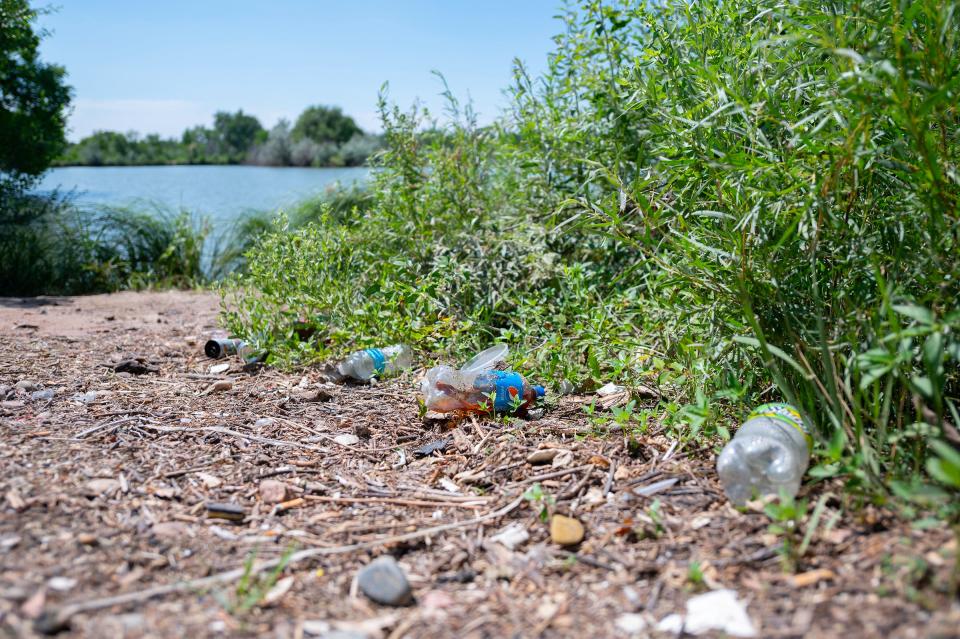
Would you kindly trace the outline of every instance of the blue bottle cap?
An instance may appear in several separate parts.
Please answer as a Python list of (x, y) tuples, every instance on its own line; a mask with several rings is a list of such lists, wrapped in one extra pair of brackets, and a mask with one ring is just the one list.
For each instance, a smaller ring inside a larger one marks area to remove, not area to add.
[(533, 388), (535, 391), (538, 398), (541, 398), (545, 396), (546, 392), (544, 386), (540, 385), (534, 385)]

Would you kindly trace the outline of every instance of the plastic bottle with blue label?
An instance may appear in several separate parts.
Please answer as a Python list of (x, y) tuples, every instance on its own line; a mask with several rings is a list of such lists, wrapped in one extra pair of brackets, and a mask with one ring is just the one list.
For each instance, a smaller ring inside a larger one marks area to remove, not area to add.
[(717, 459), (717, 470), (726, 494), (734, 504), (743, 505), (748, 500), (758, 496), (786, 494), (792, 496), (796, 495), (809, 462), (809, 455), (812, 443), (809, 429), (799, 412), (790, 404), (773, 403), (760, 406), (753, 410)]
[(521, 412), (534, 406), (539, 398), (545, 395), (544, 387), (530, 384), (518, 372), (493, 369), (507, 354), (507, 346), (497, 345), (480, 353), (459, 370), (446, 365), (434, 367), (428, 371), (421, 386), (427, 409), (442, 413), (459, 411), (463, 412), (486, 413), (498, 412), (505, 413)]
[(385, 377), (394, 375), (401, 371), (412, 366), (412, 351), (407, 345), (394, 345), (383, 348), (373, 348), (355, 352), (339, 364), (337, 368), (341, 375), (365, 382), (373, 377)]

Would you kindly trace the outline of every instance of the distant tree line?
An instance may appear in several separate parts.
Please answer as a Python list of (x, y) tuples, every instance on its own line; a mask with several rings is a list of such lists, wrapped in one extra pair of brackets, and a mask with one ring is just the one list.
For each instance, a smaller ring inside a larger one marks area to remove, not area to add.
[(215, 113), (212, 127), (196, 126), (185, 131), (180, 138), (163, 138), (156, 134), (141, 136), (134, 132), (125, 133), (98, 131), (74, 144), (70, 144), (54, 164), (60, 166), (82, 165), (91, 166), (186, 164), (251, 164), (267, 166), (297, 166), (301, 167), (360, 166), (382, 145), (380, 136), (364, 133), (351, 117), (342, 113), (340, 107), (312, 106), (302, 112), (292, 127), (287, 120), (281, 120), (268, 132), (257, 118), (240, 110), (234, 113), (222, 111)]

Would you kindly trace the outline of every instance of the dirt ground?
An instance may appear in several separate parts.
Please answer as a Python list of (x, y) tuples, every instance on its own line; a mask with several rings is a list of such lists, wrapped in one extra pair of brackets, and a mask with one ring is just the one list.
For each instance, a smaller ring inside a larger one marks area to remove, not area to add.
[[(912, 526), (879, 507), (853, 508), (838, 481), (806, 488), (811, 505), (823, 498), (823, 514), (795, 571), (785, 573), (769, 518), (755, 509), (741, 512), (727, 505), (713, 473), (713, 449), (679, 446), (655, 428), (629, 455), (622, 434), (593, 426), (581, 409), (592, 397), (564, 397), (536, 420), (423, 419), (416, 401), (417, 370), (373, 386), (331, 385), (318, 368), (287, 375), (274, 370), (244, 371), (236, 360), (227, 372), (212, 374), (201, 346), (216, 329), (217, 297), (206, 293), (164, 292), (70, 298), (0, 299), (0, 386), (32, 381), (36, 388), (5, 391), (0, 412), (0, 628), (8, 637), (60, 632), (62, 636), (489, 637), (672, 636), (665, 628), (701, 593), (724, 588), (737, 592), (759, 637), (960, 637), (960, 606), (946, 594), (956, 546), (944, 526)], [(395, 556), (406, 573), (417, 601), (408, 607), (379, 607), (357, 590), (358, 569), (384, 553)], [(586, 537), (578, 546), (558, 547), (538, 513), (543, 507), (583, 521)], [(242, 521), (213, 518), (218, 501), (240, 507)], [(137, 357), (144, 373), (116, 372), (118, 361)], [(446, 449), (421, 457), (414, 451), (435, 440), (447, 440)], [(521, 496), (537, 483), (545, 497), (536, 503)], [(245, 578), (243, 566), (267, 566), (267, 570)], [(356, 444), (333, 441), (342, 434), (358, 435)], [(513, 545), (497, 534), (512, 526)]]

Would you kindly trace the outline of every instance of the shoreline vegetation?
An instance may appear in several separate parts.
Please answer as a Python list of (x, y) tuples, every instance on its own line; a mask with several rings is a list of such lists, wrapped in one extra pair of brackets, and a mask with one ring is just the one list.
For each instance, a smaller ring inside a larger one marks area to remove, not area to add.
[[(284, 216), (253, 216), (238, 226), (222, 271), (223, 319), (229, 331), (268, 353), (271, 366), (300, 367), (364, 347), (401, 342), (457, 362), (495, 341), (511, 344), (511, 364), (556, 387), (564, 380), (585, 393), (613, 381), (652, 401), (627, 403), (611, 415), (589, 412), (600, 430), (615, 426), (629, 452), (654, 431), (701, 450), (728, 442), (736, 416), (769, 401), (789, 401), (808, 419), (813, 441), (808, 485), (827, 483), (841, 508), (887, 505), (907, 519), (948, 521), (960, 540), (960, 214), (960, 108), (960, 12), (937, 0), (915, 0), (907, 10), (887, 0), (661, 2), (583, 0), (566, 8), (545, 73), (535, 79), (517, 62), (509, 112), (492, 126), (479, 127), (472, 109), (445, 91), (451, 120), (441, 131), (421, 108), (402, 109), (381, 96), (382, 148), (368, 156), (376, 169), (366, 191), (311, 202)], [(201, 268), (207, 228), (186, 212), (159, 222), (19, 194), (0, 200), (0, 227), (0, 284), (33, 293), (105, 290), (154, 285), (194, 286), (215, 277)], [(243, 112), (217, 114), (212, 129), (191, 130), (167, 146), (148, 136), (143, 157), (199, 157), (224, 163), (341, 160), (359, 131), (345, 124), (335, 136), (322, 129), (331, 109), (267, 131)], [(67, 152), (102, 163), (136, 156), (121, 134), (104, 134)], [(807, 502), (787, 500), (776, 506), (781, 518), (804, 519)], [(312, 321), (309, 337), (294, 327)]]
[(347, 187), (337, 186), (320, 195), (308, 197), (285, 209), (256, 211), (240, 214), (232, 224), (216, 232), (209, 218), (189, 210), (77, 204), (64, 194), (23, 194), (6, 200), (6, 211), (17, 211), (17, 218), (0, 215), (0, 296), (71, 295), (160, 288), (195, 288), (213, 285), (246, 267), (246, 255), (266, 233), (274, 231), (281, 222), (290, 231), (319, 223), (332, 216), (342, 220), (367, 206), (371, 194), (362, 186)]
[(52, 162), (54, 167), (93, 166), (235, 165), (249, 165), (279, 167), (356, 167), (365, 165), (370, 157), (383, 147), (382, 136), (363, 132), (350, 116), (343, 114), (339, 107), (311, 106), (304, 110), (293, 124), (283, 118), (269, 130), (265, 129), (257, 118), (240, 110), (233, 112), (220, 111), (213, 115), (213, 127), (196, 126), (186, 130), (179, 138), (164, 138), (156, 134), (141, 135), (136, 132), (97, 131), (75, 143), (69, 143), (62, 154)]

